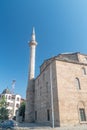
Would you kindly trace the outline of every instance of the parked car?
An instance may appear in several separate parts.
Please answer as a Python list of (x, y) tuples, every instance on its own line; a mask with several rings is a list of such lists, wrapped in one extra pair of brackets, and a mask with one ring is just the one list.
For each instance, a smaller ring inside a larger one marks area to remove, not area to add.
[(0, 129), (2, 127), (2, 123), (5, 121), (0, 121)]
[(2, 127), (2, 123), (0, 121), (0, 129)]
[(12, 120), (7, 120), (1, 123), (1, 128), (4, 130), (4, 129), (7, 130), (15, 130), (17, 128), (18, 124), (16, 121)]

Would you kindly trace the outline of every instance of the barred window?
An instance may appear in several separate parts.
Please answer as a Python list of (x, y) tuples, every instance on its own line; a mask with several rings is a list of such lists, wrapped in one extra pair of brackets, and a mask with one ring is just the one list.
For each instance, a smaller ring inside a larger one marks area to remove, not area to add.
[(84, 108), (80, 108), (79, 110), (80, 114), (80, 120), (82, 121), (86, 121), (86, 117)]

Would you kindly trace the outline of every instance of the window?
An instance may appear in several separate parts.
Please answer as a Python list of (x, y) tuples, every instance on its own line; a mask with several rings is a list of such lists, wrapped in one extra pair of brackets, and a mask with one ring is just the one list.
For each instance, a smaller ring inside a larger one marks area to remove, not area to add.
[(85, 111), (82, 107), (80, 110), (79, 108), (80, 116), (80, 120), (82, 121), (86, 121)]
[(83, 66), (82, 71), (83, 75), (86, 75), (86, 70)]
[(9, 96), (8, 98), (10, 101), (11, 97), (11, 96)]
[(35, 111), (35, 120), (37, 120), (37, 111)]
[(47, 110), (47, 120), (50, 121), (50, 112), (51, 111)]
[(17, 97), (17, 101), (19, 101), (19, 97)]
[(80, 82), (78, 78), (74, 79), (77, 81), (75, 81), (76, 83), (76, 87), (78, 90), (81, 89), (80, 84)]
[(19, 104), (16, 104), (16, 107), (19, 108)]

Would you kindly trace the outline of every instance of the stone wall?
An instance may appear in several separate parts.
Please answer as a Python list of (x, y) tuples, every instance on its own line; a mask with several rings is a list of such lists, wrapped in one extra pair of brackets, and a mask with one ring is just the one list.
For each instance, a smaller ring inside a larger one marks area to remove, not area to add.
[[(36, 122), (41, 122), (49, 124), (52, 124), (52, 117), (51, 102), (51, 91), (50, 76), (50, 64), (49, 67), (48, 65), (36, 80), (35, 83), (35, 111), (37, 111), (37, 118)], [(54, 110), (55, 124), (59, 125), (57, 124), (59, 124), (58, 109), (58, 101), (57, 90), (56, 75), (56, 66), (55, 62), (56, 61), (52, 62), (52, 80), (53, 94)], [(48, 118), (50, 118), (48, 122), (48, 120), (47, 117), (48, 119), (47, 114), (47, 110), (49, 110), (50, 117)], [(56, 112), (57, 110), (57, 114)]]
[[(82, 107), (81, 103), (82, 105), (83, 103), (85, 111), (86, 115), (86, 121), (87, 119), (87, 75), (84, 75), (82, 71), (83, 71), (82, 68), (83, 66), (87, 71), (87, 66), (85, 66), (77, 64), (70, 63), (66, 62), (56, 61), (57, 76), (57, 80), (58, 96), (59, 108), (60, 126), (69, 125), (73, 125), (81, 123), (87, 123), (87, 122), (82, 122), (80, 121), (79, 108), (83, 108)], [(79, 78), (80, 84), (81, 89), (77, 89), (76, 82), (75, 80), (77, 76), (78, 80)]]

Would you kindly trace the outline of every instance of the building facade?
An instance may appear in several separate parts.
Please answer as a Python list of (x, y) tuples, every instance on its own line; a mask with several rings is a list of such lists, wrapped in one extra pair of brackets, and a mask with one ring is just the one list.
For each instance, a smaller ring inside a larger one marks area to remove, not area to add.
[(15, 94), (15, 95), (11, 93), (11, 92), (8, 88), (4, 90), (3, 91), (0, 95), (0, 99), (2, 99), (3, 95), (5, 97), (7, 105), (7, 109), (9, 110), (9, 118), (11, 118), (17, 115), (16, 114), (16, 113), (18, 109), (20, 106), (21, 100), (21, 96), (19, 94)]
[[(38, 122), (53, 125), (54, 123), (54, 126), (65, 126), (82, 124), (86, 124), (87, 122), (87, 55), (81, 54), (78, 52), (76, 53), (70, 53), (60, 54), (56, 56), (44, 61), (42, 65), (40, 67), (40, 73), (35, 79), (33, 76), (33, 83), (30, 82), (28, 78), (28, 86), (26, 98), (27, 102), (26, 102), (28, 106), (26, 110), (26, 115), (25, 115), (27, 120), (24, 121), (31, 122), (33, 121)], [(32, 120), (30, 115), (30, 114), (32, 114)], [(30, 100), (33, 101), (29, 103)], [(30, 94), (30, 98), (29, 96)]]
[[(41, 66), (40, 69), (40, 74), (35, 80), (35, 102), (34, 106), (35, 112), (35, 117), (34, 117), (37, 122), (52, 123), (52, 106), (51, 97), (52, 99), (51, 90), (53, 94), (53, 95), (54, 121), (54, 125), (57, 126), (77, 125), (78, 124), (87, 123), (87, 55), (85, 55), (78, 53), (74, 53), (70, 54), (61, 54), (50, 59), (45, 61)], [(50, 75), (52, 71), (52, 76), (50, 79)], [(51, 84), (52, 86), (52, 91), (51, 88)]]

